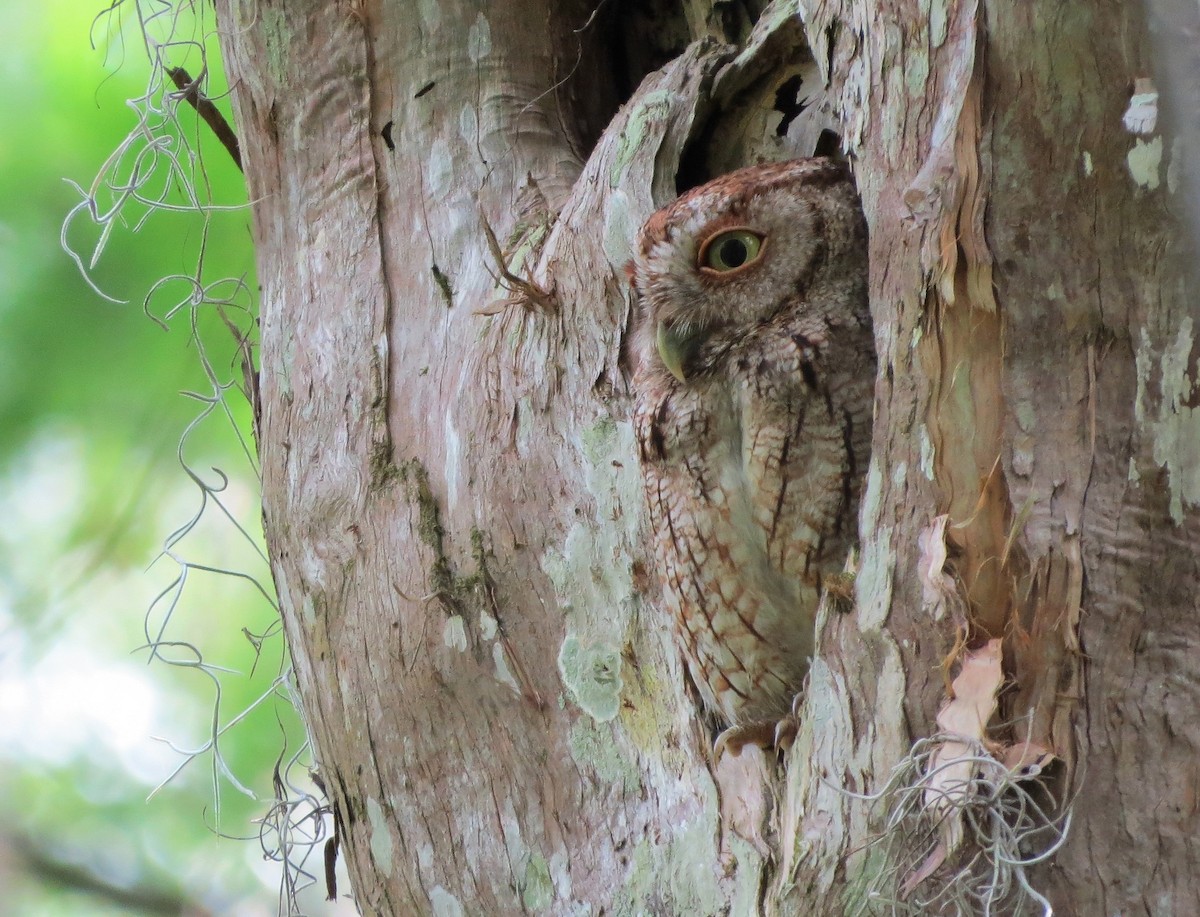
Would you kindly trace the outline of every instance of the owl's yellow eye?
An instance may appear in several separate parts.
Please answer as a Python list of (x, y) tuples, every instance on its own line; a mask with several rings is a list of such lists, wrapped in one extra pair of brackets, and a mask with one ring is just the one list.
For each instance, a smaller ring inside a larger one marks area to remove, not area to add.
[(719, 232), (704, 242), (699, 253), (699, 261), (701, 268), (721, 273), (736, 271), (749, 265), (758, 259), (763, 247), (763, 237), (747, 229), (739, 228)]

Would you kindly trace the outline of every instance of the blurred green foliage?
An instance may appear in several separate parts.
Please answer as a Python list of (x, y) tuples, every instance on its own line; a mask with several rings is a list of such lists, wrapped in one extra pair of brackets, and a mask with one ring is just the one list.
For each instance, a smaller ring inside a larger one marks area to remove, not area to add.
[[(201, 213), (156, 212), (137, 227), (144, 208), (131, 207), (111, 234), (91, 277), (118, 304), (100, 299), (59, 245), (63, 218), (81, 199), (66, 177), (85, 187), (138, 121), (126, 100), (144, 93), (150, 69), (137, 18), (165, 7), (128, 1), (104, 18), (96, 0), (47, 0), (0, 6), (0, 31), (9, 37), (0, 67), (6, 90), (0, 101), (0, 344), (0, 616), (0, 790), (7, 814), (0, 832), (0, 886), (5, 888), (4, 914), (274, 913), (276, 893), (264, 883), (281, 872), (277, 863), (255, 870), (259, 842), (218, 839), (217, 833), (253, 837), (270, 804), (275, 760), (298, 751), (304, 733), (283, 691), (268, 697), (222, 735), (220, 760), (204, 751), (148, 803), (149, 791), (185, 758), (148, 741), (143, 729), (194, 750), (253, 705), (287, 664), (281, 636), (255, 637), (279, 630), (270, 602), (246, 579), (177, 564), (178, 560), (252, 576), (269, 589), (269, 573), (260, 553), (255, 470), (235, 432), (249, 438), (249, 408), (235, 390), (225, 402), (234, 422), (217, 410), (189, 433), (182, 454), (210, 486), (231, 479), (218, 496), (252, 537), (243, 538), (210, 500), (199, 523), (167, 556), (155, 559), (168, 536), (197, 512), (203, 497), (176, 457), (184, 431), (204, 411), (204, 402), (178, 393), (213, 394), (199, 351), (222, 382), (241, 378), (235, 341), (212, 307), (198, 309), (195, 337), (185, 307), (163, 328), (144, 313), (143, 298), (160, 277), (192, 274), (204, 240), (205, 281), (241, 277), (254, 292), (250, 211), (243, 208), (215, 214), (207, 225)], [(204, 195), (217, 205), (244, 205), (242, 175), (189, 109), (183, 109), (182, 128), (203, 155)], [(67, 241), (88, 261), (99, 230), (83, 215), (71, 225)], [(149, 665), (145, 643), (161, 637), (187, 643), (163, 649), (185, 666)], [(160, 318), (189, 288), (176, 280), (146, 306)], [(187, 200), (182, 183), (163, 170), (156, 185), (176, 205)], [(170, 62), (200, 72), (200, 55), (180, 44)], [(182, 18), (178, 27), (198, 36), (213, 27), (207, 4), (208, 23)], [(177, 601), (173, 587), (182, 571), (188, 580)], [(196, 667), (197, 657), (226, 671)], [(215, 73), (209, 93), (223, 91)]]
[[(132, 304), (119, 305), (99, 300), (64, 254), (58, 243), (62, 219), (79, 198), (64, 177), (87, 185), (101, 164), (136, 123), (124, 100), (144, 92), (149, 64), (128, 21), (120, 39), (107, 40), (103, 22), (93, 28), (101, 48), (89, 50), (89, 33), (100, 6), (91, 0), (49, 0), (40, 4), (6, 4), (0, 12), (8, 36), (22, 36), (4, 54), (6, 122), (12, 129), (0, 133), (0, 197), (3, 223), (0, 280), (0, 450), (11, 453), (48, 420), (86, 418), (98, 444), (107, 437), (128, 442), (132, 431), (153, 432), (157, 450), (174, 451), (175, 430), (193, 414), (190, 405), (154, 394), (196, 383), (199, 370), (183, 335), (169, 336), (142, 315), (140, 301), (154, 279), (174, 271), (192, 271), (199, 223), (170, 213), (154, 217), (136, 235), (118, 230), (94, 274), (102, 289)], [(253, 265), (249, 212), (243, 211), (223, 220), (208, 242), (212, 273), (248, 277)], [(240, 176), (216, 145), (205, 144), (215, 200), (228, 204), (245, 203)], [(71, 241), (89, 250), (79, 224)]]

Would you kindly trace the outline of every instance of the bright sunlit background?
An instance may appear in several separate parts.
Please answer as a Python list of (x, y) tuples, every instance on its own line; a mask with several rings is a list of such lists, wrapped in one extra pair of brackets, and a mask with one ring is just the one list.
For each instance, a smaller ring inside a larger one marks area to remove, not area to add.
[[(0, 914), (275, 914), (284, 872), (258, 837), (275, 800), (274, 769), (300, 793), (311, 792), (301, 726), (280, 680), (287, 667), (261, 544), (256, 471), (237, 430), (253, 450), (248, 406), (232, 383), (242, 379), (235, 343), (216, 306), (177, 278), (143, 303), (161, 277), (194, 275), (202, 245), (208, 299), (232, 298), (225, 314), (244, 329), (252, 328), (255, 293), (249, 212), (235, 208), (205, 216), (187, 202), (190, 181), (204, 203), (236, 207), (246, 200), (239, 171), (188, 108), (180, 111), (185, 142), (204, 156), (201, 171), (179, 143), (153, 151), (153, 136), (138, 137), (109, 178), (116, 185), (155, 175), (141, 190), (182, 209), (153, 211), (129, 199), (106, 235), (86, 211), (77, 214), (65, 236), (98, 288), (121, 304), (102, 299), (59, 245), (63, 219), (84, 197), (65, 178), (86, 190), (140, 120), (129, 100), (144, 96), (151, 71), (139, 23), (166, 4), (126, 0), (106, 18), (104, 0), (42, 0), (0, 4), (0, 32), (8, 37), (0, 63), (0, 409), (0, 805)], [(304, 866), (318, 881), (300, 897), (306, 914), (328, 914), (319, 847)], [(176, 35), (191, 39), (213, 29), (210, 4), (196, 5), (210, 21), (175, 20)], [(199, 73), (200, 53), (180, 44), (169, 60)], [(121, 196), (108, 189), (97, 197), (101, 213)], [(150, 25), (159, 41), (168, 33), (165, 17)], [(279, 837), (267, 830), (265, 846), (274, 856)], [(94, 267), (87, 268), (99, 241), (103, 249)], [(170, 152), (184, 168), (172, 175)]]

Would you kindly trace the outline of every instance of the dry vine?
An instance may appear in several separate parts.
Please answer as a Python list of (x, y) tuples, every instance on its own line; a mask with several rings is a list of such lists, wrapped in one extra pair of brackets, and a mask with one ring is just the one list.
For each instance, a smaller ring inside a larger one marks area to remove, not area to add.
[[(984, 743), (961, 736), (940, 734), (917, 741), (905, 758), (895, 765), (880, 792), (860, 797), (882, 810), (882, 829), (871, 843), (871, 887), (854, 913), (900, 915), (1053, 914), (1049, 901), (1029, 882), (1028, 870), (1053, 856), (1064, 844), (1070, 828), (1071, 806), (1053, 798), (1043, 779), (1042, 768), (1036, 764), (1015, 768), (997, 758)], [(934, 858), (951, 822), (962, 837), (944, 861)], [(966, 755), (939, 762), (939, 753), (947, 743), (960, 743), (969, 747)], [(966, 763), (971, 767), (967, 783), (945, 783), (945, 773)]]
[[(214, 216), (246, 207), (216, 204), (203, 149), (213, 149), (209, 130), (230, 156), (238, 148), (210, 90), (208, 55), (216, 30), (207, 5), (186, 0), (115, 0), (94, 21), (93, 34), (102, 28), (107, 46), (125, 51), (126, 31), (133, 31), (149, 59), (149, 78), (144, 93), (126, 101), (137, 122), (104, 162), (88, 187), (69, 181), (81, 198), (64, 219), (60, 242), (96, 294), (112, 302), (124, 302), (99, 287), (92, 274), (117, 229), (134, 234), (145, 231), (153, 218), (170, 215), (199, 225), (193, 270), (160, 277), (142, 297), (146, 316), (168, 330), (182, 322), (208, 389), (182, 393), (200, 408), (179, 438), (177, 460), (200, 498), (194, 513), (166, 538), (158, 559), (176, 564), (176, 576), (146, 609), (144, 645), (149, 660), (203, 673), (211, 683), (213, 698), (209, 734), (196, 748), (169, 745), (182, 756), (179, 766), (152, 792), (151, 797), (197, 759), (208, 758), (214, 810), (213, 830), (221, 834), (221, 794), (226, 785), (254, 799), (260, 796), (235, 773), (222, 750), (222, 741), (254, 711), (269, 702), (275, 709), (282, 745), (272, 781), (274, 802), (260, 820), (257, 838), (267, 858), (281, 862), (280, 913), (299, 914), (298, 893), (318, 880), (306, 864), (315, 849), (327, 839), (329, 807), (312, 792), (313, 781), (298, 773), (311, 767), (311, 749), (307, 741), (288, 756), (286, 737), (299, 712), (262, 540), (240, 521), (226, 498), (231, 476), (220, 468), (198, 469), (189, 456), (189, 439), (214, 414), (234, 436), (245, 466), (235, 477), (260, 486), (256, 452), (245, 431), (243, 399), (257, 410), (252, 355), (255, 331), (255, 304), (245, 277), (212, 278), (206, 263)], [(274, 623), (260, 635), (242, 629), (255, 651), (255, 669), (269, 647), (276, 674), (254, 702), (230, 716), (222, 708), (223, 680), (238, 674), (209, 660), (194, 641), (174, 635), (173, 620), (196, 573), (212, 573), (242, 581), (276, 613)], [(213, 516), (245, 547), (246, 565), (260, 568), (258, 575), (197, 562), (183, 547), (202, 520)], [(232, 334), (234, 360), (223, 370), (212, 353), (223, 334)], [(75, 240), (90, 226), (95, 235), (85, 247)], [(182, 68), (198, 65), (195, 78)]]

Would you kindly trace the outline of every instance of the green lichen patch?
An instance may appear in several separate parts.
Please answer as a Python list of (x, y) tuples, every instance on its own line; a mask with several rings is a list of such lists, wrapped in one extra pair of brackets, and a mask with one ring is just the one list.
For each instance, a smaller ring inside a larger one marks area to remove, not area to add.
[(587, 644), (580, 641), (576, 636), (568, 634), (559, 650), (558, 665), (563, 682), (571, 692), (577, 704), (597, 722), (606, 722), (615, 718), (620, 710), (623, 681), (621, 674), (621, 660), (619, 648), (609, 643)]
[(573, 759), (580, 768), (592, 773), (602, 782), (621, 789), (626, 796), (635, 795), (641, 792), (641, 774), (635, 762), (629, 759), (615, 743), (611, 729), (597, 724), (589, 718), (579, 718), (570, 729), (569, 745)]
[(554, 888), (547, 862), (540, 854), (533, 853), (527, 861), (520, 883), (521, 901), (526, 909), (535, 913), (549, 908), (554, 899)]
[[(717, 857), (711, 823), (698, 819), (690, 823), (678, 826), (673, 836), (661, 843), (649, 838), (642, 839), (633, 850), (631, 868), (625, 883), (613, 900), (613, 913), (619, 915), (657, 914), (696, 917), (714, 917), (731, 913), (730, 903), (718, 882), (714, 863)], [(750, 908), (731, 912), (749, 914), (757, 912), (757, 882), (749, 884), (747, 896), (738, 896), (743, 907)]]
[(559, 671), (573, 701), (598, 722), (614, 719), (622, 708), (622, 653), (639, 596), (627, 559), (637, 538), (638, 507), (642, 498), (640, 477), (634, 460), (635, 442), (631, 424), (603, 416), (581, 432), (579, 447), (585, 460), (585, 490), (595, 503), (592, 518), (581, 517), (568, 534), (561, 550), (545, 552), (540, 561), (553, 586), (566, 618), (566, 633), (558, 658)]
[(374, 864), (386, 876), (391, 876), (394, 869), (394, 845), (389, 825), (390, 818), (378, 801), (369, 797), (366, 801), (367, 812), (370, 825), (370, 847)]
[(610, 169), (609, 178), (610, 187), (616, 188), (629, 170), (630, 164), (636, 156), (645, 155), (645, 148), (652, 133), (651, 128), (663, 121), (670, 115), (672, 104), (671, 94), (665, 88), (645, 94), (638, 102), (635, 109), (630, 112), (627, 123), (618, 140), (617, 149)]

